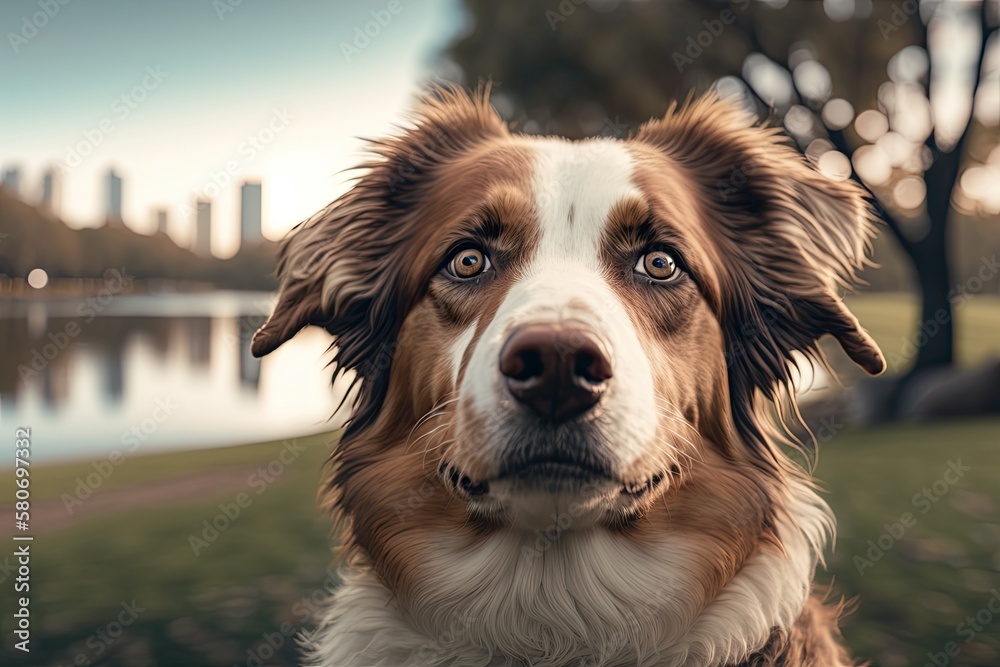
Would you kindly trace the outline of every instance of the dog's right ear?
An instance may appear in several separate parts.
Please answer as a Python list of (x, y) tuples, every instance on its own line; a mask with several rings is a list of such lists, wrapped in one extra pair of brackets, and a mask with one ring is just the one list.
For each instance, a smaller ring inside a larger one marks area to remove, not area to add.
[(257, 358), (272, 352), (307, 325), (322, 326), (335, 337), (337, 369), (354, 369), (363, 381), (354, 420), (365, 421), (376, 413), (385, 391), (398, 329), (422, 287), (403, 276), (417, 226), (434, 222), (421, 219), (422, 205), (440, 166), (489, 137), (506, 135), (506, 126), (490, 106), (488, 87), (472, 94), (456, 88), (436, 87), (422, 96), (412, 118), (412, 126), (400, 135), (371, 141), (372, 160), (360, 166), (365, 171), (347, 194), (292, 231), (279, 248), (278, 272), (280, 291), (275, 311), (254, 336), (250, 349)]

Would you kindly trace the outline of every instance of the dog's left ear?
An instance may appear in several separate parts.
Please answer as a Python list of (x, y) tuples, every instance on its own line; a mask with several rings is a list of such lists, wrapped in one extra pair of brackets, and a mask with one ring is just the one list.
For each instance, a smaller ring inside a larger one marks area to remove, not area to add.
[(505, 125), (489, 104), (489, 88), (471, 94), (457, 88), (435, 87), (422, 96), (412, 116), (412, 125), (400, 134), (371, 142), (372, 157), (350, 191), (311, 219), (299, 225), (281, 245), (277, 272), (280, 284), (279, 300), (273, 313), (253, 337), (250, 350), (257, 358), (272, 352), (307, 325), (322, 326), (335, 337), (337, 369), (353, 369), (363, 381), (351, 425), (359, 428), (373, 419), (385, 394), (398, 331), (421, 286), (416, 278), (406, 274), (417, 228), (437, 222), (425, 219), (427, 195), (442, 166), (486, 139), (508, 133)]
[(719, 316), (725, 330), (731, 389), (738, 394), (759, 390), (773, 398), (775, 385), (788, 383), (793, 351), (815, 358), (821, 357), (816, 341), (826, 333), (835, 337), (852, 360), (871, 374), (881, 373), (886, 365), (879, 348), (842, 302), (841, 292), (856, 281), (856, 272), (864, 266), (872, 235), (871, 212), (860, 187), (849, 181), (834, 181), (812, 168), (776, 129), (759, 128), (742, 109), (711, 94), (679, 110), (672, 108), (664, 119), (648, 123), (638, 133), (635, 140), (655, 146), (693, 175), (706, 205), (706, 221), (720, 261)]

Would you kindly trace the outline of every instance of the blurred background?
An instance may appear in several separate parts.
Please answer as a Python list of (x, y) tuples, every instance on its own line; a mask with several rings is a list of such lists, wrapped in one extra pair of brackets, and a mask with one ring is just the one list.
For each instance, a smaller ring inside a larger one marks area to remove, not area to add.
[(1, 462), (0, 517), (14, 530), (13, 444), (17, 427), (31, 431), (31, 654), (14, 650), (12, 591), (17, 573), (12, 546), (1, 550), (3, 665), (292, 665), (298, 662), (293, 639), (337, 582), (330, 562), (330, 520), (313, 509), (321, 464), (336, 438), (338, 387), (330, 388), (328, 334), (309, 329), (262, 362), (248, 355), (249, 338), (273, 306), (275, 245), (290, 228), (344, 192), (367, 138), (394, 131), (426, 82), (493, 83), (493, 104), (517, 132), (625, 137), (676, 100), (714, 88), (785, 131), (809, 160), (833, 179), (855, 179), (867, 188), (881, 223), (865, 285), (847, 300), (889, 358), (887, 376), (863, 379), (833, 345), (829, 356), (843, 383), (818, 372), (801, 381), (800, 402), (821, 450), (817, 472), (840, 521), (838, 545), (819, 579), (856, 604), (844, 631), (856, 655), (882, 665), (1000, 665), (1000, 62), (996, 0), (549, 0), (525, 2), (378, 0), (344, 3), (231, 0), (132, 1), (13, 0), (0, 5), (0, 77), (0, 430), (13, 452)]

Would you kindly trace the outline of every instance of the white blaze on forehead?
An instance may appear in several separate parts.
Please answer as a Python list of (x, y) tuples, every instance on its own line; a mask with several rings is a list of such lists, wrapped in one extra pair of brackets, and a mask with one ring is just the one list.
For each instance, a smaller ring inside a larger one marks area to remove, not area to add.
[(626, 198), (641, 198), (641, 193), (632, 181), (633, 158), (622, 143), (608, 139), (594, 139), (582, 142), (573, 142), (555, 139), (529, 140), (533, 155), (533, 188), (540, 226), (541, 238), (533, 264), (540, 267), (550, 259), (572, 260), (594, 271), (600, 271), (600, 243), (611, 210), (615, 203)]

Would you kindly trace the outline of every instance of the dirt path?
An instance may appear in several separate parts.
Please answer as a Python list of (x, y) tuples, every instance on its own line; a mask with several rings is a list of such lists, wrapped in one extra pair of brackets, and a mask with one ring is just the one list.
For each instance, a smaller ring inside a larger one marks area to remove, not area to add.
[[(31, 502), (29, 534), (42, 534), (69, 527), (96, 516), (109, 515), (141, 509), (167, 506), (214, 496), (224, 496), (226, 492), (247, 488), (247, 480), (257, 467), (222, 467), (164, 479), (127, 485), (103, 490), (99, 489), (90, 497), (68, 508), (61, 498)], [(13, 525), (14, 504), (5, 503), (0, 506), (0, 521), (7, 525)]]

